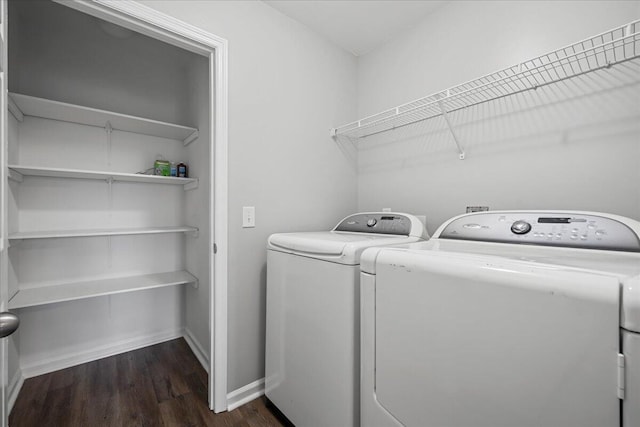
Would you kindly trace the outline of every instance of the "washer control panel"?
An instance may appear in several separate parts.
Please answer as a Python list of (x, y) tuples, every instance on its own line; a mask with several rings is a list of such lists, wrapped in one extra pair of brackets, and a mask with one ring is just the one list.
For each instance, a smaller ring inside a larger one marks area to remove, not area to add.
[(410, 235), (412, 230), (412, 222), (407, 216), (395, 213), (362, 213), (352, 215), (346, 218), (334, 228), (334, 231), (372, 233), (381, 234), (404, 235)]
[(574, 212), (545, 212), (505, 211), (503, 212), (486, 212), (464, 215), (453, 219), (442, 227), (440, 234), (433, 236), (438, 238), (526, 244), (640, 252), (639, 222), (623, 217)]

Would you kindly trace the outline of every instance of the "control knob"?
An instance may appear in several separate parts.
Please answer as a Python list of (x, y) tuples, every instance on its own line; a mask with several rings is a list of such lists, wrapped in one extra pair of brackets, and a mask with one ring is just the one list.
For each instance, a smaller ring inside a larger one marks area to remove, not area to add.
[(372, 218), (367, 221), (367, 225), (368, 227), (372, 227), (376, 225), (377, 224), (377, 220), (374, 218)]
[(513, 223), (511, 227), (511, 231), (515, 234), (522, 235), (527, 233), (532, 229), (531, 225), (527, 222), (522, 220), (518, 220)]

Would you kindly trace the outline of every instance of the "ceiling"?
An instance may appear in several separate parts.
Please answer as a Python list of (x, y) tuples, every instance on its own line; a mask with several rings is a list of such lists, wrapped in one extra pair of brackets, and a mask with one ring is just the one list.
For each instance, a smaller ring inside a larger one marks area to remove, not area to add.
[(267, 4), (293, 19), (305, 25), (356, 56), (364, 55), (415, 25), (447, 1), (415, 0), (411, 1), (403, 0), (313, 0), (302, 1), (280, 0), (262, 0)]

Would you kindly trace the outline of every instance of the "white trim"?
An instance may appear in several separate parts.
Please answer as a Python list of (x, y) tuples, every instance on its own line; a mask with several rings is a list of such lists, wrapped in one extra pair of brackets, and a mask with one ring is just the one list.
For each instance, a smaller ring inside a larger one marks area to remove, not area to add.
[(231, 411), (265, 394), (265, 379), (261, 378), (253, 382), (231, 392), (227, 395), (228, 411)]
[[(210, 401), (215, 397), (214, 409), (216, 413), (227, 409), (227, 382), (228, 316), (227, 312), (228, 288), (228, 147), (228, 51), (226, 40), (222, 49), (216, 49), (216, 57), (210, 56), (210, 67), (215, 66), (215, 85), (216, 103), (210, 106), (216, 114), (215, 123), (209, 123), (215, 130), (215, 140), (223, 142), (215, 145), (215, 151), (211, 150), (215, 176), (212, 175), (210, 204), (213, 214), (211, 228), (211, 241), (216, 249), (211, 248), (212, 257), (214, 261), (210, 267), (214, 285), (210, 297), (210, 326), (212, 334), (210, 353), (213, 359), (212, 369), (213, 375), (210, 375)], [(222, 104), (225, 108), (216, 108)]]
[(206, 372), (209, 373), (209, 359), (202, 346), (200, 342), (199, 342), (188, 328), (185, 328), (183, 337), (189, 346), (191, 350), (198, 360)]
[(183, 329), (181, 328), (150, 335), (146, 335), (119, 341), (120, 342), (110, 343), (83, 351), (72, 351), (67, 354), (46, 358), (30, 364), (21, 364), (22, 374), (24, 378), (30, 378), (89, 362), (123, 353), (175, 339), (179, 338), (183, 336)]
[(7, 413), (10, 413), (16, 401), (20, 391), (21, 390), (25, 380), (25, 378), (20, 369), (17, 369), (16, 373), (15, 373), (7, 387)]
[(209, 325), (212, 336), (210, 342), (210, 372), (214, 374), (209, 376), (209, 407), (216, 412), (221, 412), (227, 409), (227, 308), (228, 267), (228, 189), (228, 41), (177, 19), (131, 0), (70, 0), (53, 0), (64, 5), (144, 34), (154, 38), (204, 56), (208, 56), (210, 60), (210, 108), (213, 113), (210, 117), (210, 126), (214, 134), (210, 162), (214, 169), (210, 176), (210, 207), (212, 214), (210, 232), (210, 242), (217, 247), (216, 255), (211, 248), (210, 276), (211, 280), (209, 308)]

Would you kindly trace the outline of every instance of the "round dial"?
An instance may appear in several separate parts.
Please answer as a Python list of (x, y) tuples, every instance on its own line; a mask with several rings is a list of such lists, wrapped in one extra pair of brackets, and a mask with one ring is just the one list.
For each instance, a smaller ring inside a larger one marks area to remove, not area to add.
[(372, 218), (367, 221), (367, 225), (368, 227), (372, 227), (376, 225), (377, 224), (377, 220), (374, 218)]
[(511, 227), (511, 231), (516, 234), (522, 235), (527, 233), (532, 229), (531, 225), (527, 222), (522, 220), (518, 220), (513, 223)]

